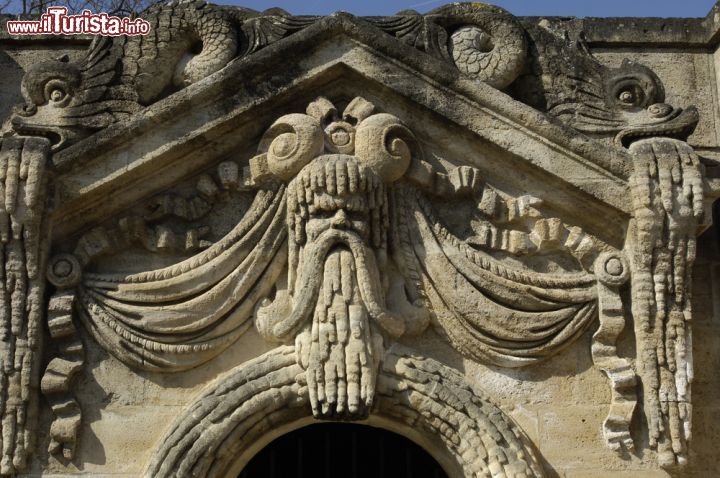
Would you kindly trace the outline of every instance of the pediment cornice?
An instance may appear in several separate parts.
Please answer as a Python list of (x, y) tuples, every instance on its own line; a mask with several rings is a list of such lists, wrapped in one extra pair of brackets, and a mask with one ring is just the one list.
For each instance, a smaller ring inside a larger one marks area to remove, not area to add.
[(142, 110), (123, 122), (115, 124), (52, 156), (58, 171), (60, 203), (52, 215), (57, 239), (101, 219), (90, 204), (110, 192), (114, 198), (111, 210), (103, 209), (103, 215), (119, 210), (141, 197), (156, 192), (245, 145), (268, 125), (274, 110), (283, 108), (287, 98), (304, 96), (310, 99), (319, 86), (344, 83), (348, 93), (361, 93), (364, 88), (385, 90), (388, 94), (435, 113), (438, 120), (446, 120), (474, 135), (478, 141), (511, 155), (567, 185), (570, 196), (598, 202), (599, 209), (608, 208), (628, 214), (627, 181), (630, 162), (626, 150), (593, 140), (494, 88), (448, 69), (423, 52), (397, 41), (363, 20), (344, 14), (336, 14), (320, 20), (303, 30), (277, 42), (254, 54), (234, 61), (218, 72)]

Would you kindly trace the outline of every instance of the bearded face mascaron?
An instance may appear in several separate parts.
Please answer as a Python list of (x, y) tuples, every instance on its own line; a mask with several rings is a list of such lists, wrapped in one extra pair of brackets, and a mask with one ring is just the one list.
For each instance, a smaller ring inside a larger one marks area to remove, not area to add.
[[(294, 175), (287, 184), (287, 224), (289, 236), (289, 260), (287, 288), (278, 290), (273, 303), (267, 302), (257, 312), (257, 327), (266, 338), (278, 341), (295, 340), (298, 362), (304, 370), (312, 409), (316, 417), (353, 419), (367, 416), (373, 401), (377, 371), (383, 348), (383, 333), (397, 338), (405, 332), (404, 322), (386, 309), (382, 275), (387, 258), (388, 202), (386, 184), (401, 176), (409, 163), (409, 149), (402, 139), (387, 140), (388, 134), (406, 131), (394, 117), (384, 114), (368, 116), (371, 110), (364, 100), (357, 99), (346, 108), (343, 120), (338, 120), (335, 109), (319, 100), (307, 108), (318, 120), (315, 124), (304, 115), (288, 115), (295, 123), (293, 132), (280, 132), (267, 147), (266, 156), (256, 157), (256, 161), (281, 178)], [(321, 150), (332, 153), (298, 159), (303, 144), (316, 154)]]

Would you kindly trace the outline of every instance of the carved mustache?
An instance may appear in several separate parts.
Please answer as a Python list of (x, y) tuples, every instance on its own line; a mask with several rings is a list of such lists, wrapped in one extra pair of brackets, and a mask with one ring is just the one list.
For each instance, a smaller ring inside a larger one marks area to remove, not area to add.
[(335, 229), (330, 229), (325, 231), (315, 240), (305, 246), (298, 284), (300, 284), (296, 297), (295, 306), (289, 316), (275, 325), (272, 333), (279, 339), (285, 339), (312, 315), (315, 306), (323, 278), (324, 259), (335, 245), (345, 245), (351, 252), (355, 261), (356, 277), (361, 297), (368, 313), (387, 333), (394, 337), (400, 337), (405, 331), (404, 321), (384, 308), (384, 296), (380, 288), (381, 281), (374, 253), (370, 247), (353, 232)]

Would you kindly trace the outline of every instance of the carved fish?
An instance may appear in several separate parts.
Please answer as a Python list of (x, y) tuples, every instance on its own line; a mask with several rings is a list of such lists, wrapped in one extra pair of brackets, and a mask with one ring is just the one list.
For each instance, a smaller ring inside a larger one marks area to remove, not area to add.
[(424, 15), (411, 11), (399, 12), (396, 16), (380, 18), (366, 18), (370, 23), (397, 38), (401, 41), (442, 60), (453, 64), (463, 73), (474, 77), (496, 88), (503, 89), (515, 80), (522, 70), (526, 55), (526, 40), (522, 25), (515, 17), (502, 8), (477, 2), (471, 3), (454, 3), (437, 8)]
[(634, 139), (645, 136), (666, 136), (685, 139), (693, 132), (699, 118), (696, 108), (692, 106), (682, 109), (664, 103), (665, 91), (662, 82), (651, 69), (639, 63), (625, 59), (618, 68), (607, 67), (593, 56), (582, 36), (578, 41), (571, 41), (567, 35), (561, 37), (538, 25), (526, 25), (529, 42), (528, 60), (525, 69), (511, 87), (512, 96), (562, 121), (575, 129), (594, 137), (612, 138), (618, 146), (626, 146)]
[(532, 23), (523, 24), (504, 9), (475, 2), (450, 4), (423, 15), (413, 12), (401, 12), (395, 17), (367, 19), (373, 24), (402, 41), (455, 66), (461, 73), (508, 92), (516, 99), (544, 112), (577, 130), (594, 137), (611, 138), (620, 146), (626, 146), (634, 139), (646, 136), (667, 136), (685, 139), (693, 130), (699, 119), (695, 107), (680, 109), (664, 103), (664, 85), (652, 70), (640, 64), (626, 59), (619, 68), (609, 68), (596, 59), (590, 52), (584, 40), (573, 41)]
[[(507, 89), (514, 98), (543, 111), (582, 132), (597, 137), (614, 138), (618, 145), (628, 145), (631, 139), (648, 135), (686, 138), (693, 130), (699, 118), (693, 106), (684, 110), (664, 104), (664, 89), (660, 80), (648, 67), (627, 60), (618, 68), (609, 68), (594, 58), (583, 41), (573, 42), (534, 24), (525, 25), (503, 9), (479, 3), (463, 3), (443, 6), (423, 16), (414, 12), (402, 12), (396, 16), (364, 19), (401, 41), (454, 65), (462, 73), (500, 89)], [(195, 0), (153, 6), (142, 15), (152, 23), (151, 34), (145, 37), (97, 37), (84, 59), (77, 64), (69, 63), (67, 57), (33, 66), (24, 76), (22, 89), (26, 104), (15, 112), (12, 122), (14, 129), (21, 134), (40, 135), (50, 138), (55, 150), (129, 116), (165, 95), (199, 80), (222, 68), (235, 57), (250, 54), (314, 22), (317, 17), (292, 17), (279, 9), (260, 13), (246, 9), (214, 6)]]
[(27, 71), (22, 83), (22, 91), (26, 104), (15, 112), (12, 122), (14, 129), (23, 134), (43, 135), (50, 138), (55, 149), (105, 127), (130, 115), (156, 99), (166, 90), (191, 84), (221, 68), (235, 56), (238, 43), (236, 28), (228, 15), (223, 14), (223, 9), (200, 1), (190, 1), (156, 5), (146, 10), (142, 16), (151, 23), (150, 35), (143, 36), (96, 37), (82, 60), (76, 64), (69, 62), (65, 55), (56, 61), (35, 64)]
[(21, 134), (47, 136), (56, 150), (125, 118), (172, 92), (196, 82), (219, 70), (236, 57), (251, 53), (281, 38), (289, 32), (307, 25), (313, 18), (290, 19), (285, 12), (274, 10), (260, 14), (250, 9), (212, 5), (200, 0), (192, 0), (153, 5), (141, 15), (151, 23), (150, 35), (140, 36), (96, 37), (81, 62), (71, 64), (66, 55), (55, 61), (35, 64), (25, 74), (21, 85), (26, 104), (16, 109), (12, 121), (13, 128)]

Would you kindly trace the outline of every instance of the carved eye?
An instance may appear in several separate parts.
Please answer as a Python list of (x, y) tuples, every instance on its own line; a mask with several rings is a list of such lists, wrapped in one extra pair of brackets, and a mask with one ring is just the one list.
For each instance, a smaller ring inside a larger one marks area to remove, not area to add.
[(70, 101), (70, 91), (67, 84), (61, 80), (55, 79), (47, 82), (44, 89), (45, 91), (45, 97), (51, 105), (59, 107), (65, 106)]
[(654, 102), (653, 98), (655, 89), (650, 81), (644, 81), (642, 76), (638, 77), (629, 75), (627, 76), (614, 79), (611, 87), (608, 92), (610, 101), (615, 105), (621, 108), (627, 109), (648, 107), (649, 103)]
[(618, 98), (622, 103), (629, 104), (634, 104), (635, 102), (635, 95), (632, 91), (628, 90), (625, 90), (620, 93)]
[(50, 101), (57, 102), (62, 101), (67, 95), (65, 91), (59, 88), (55, 88), (57, 89), (53, 89), (50, 93)]
[(630, 86), (622, 89), (618, 92), (617, 97), (618, 100), (622, 106), (639, 106), (643, 103), (644, 99), (644, 95), (642, 89), (637, 86)]

